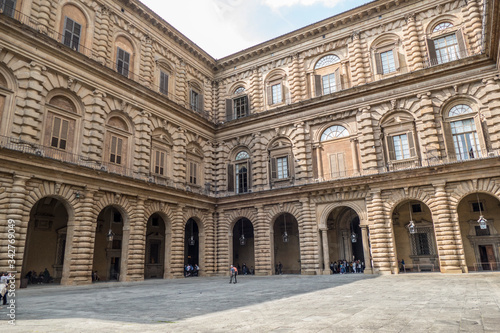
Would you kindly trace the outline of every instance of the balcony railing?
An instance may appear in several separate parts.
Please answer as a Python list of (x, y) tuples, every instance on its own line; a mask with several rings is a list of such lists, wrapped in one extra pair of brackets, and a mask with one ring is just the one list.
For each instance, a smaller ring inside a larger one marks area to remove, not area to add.
[(471, 267), (469, 267), (469, 271), (481, 272), (484, 271), (500, 271), (500, 262), (482, 262), (480, 263), (476, 263)]
[(147, 171), (142, 172), (112, 163), (101, 161), (93, 160), (81, 155), (70, 153), (56, 148), (28, 142), (13, 137), (0, 136), (0, 150), (5, 149), (20, 152), (28, 155), (32, 155), (48, 159), (62, 162), (90, 169), (104, 173), (117, 175), (143, 181), (149, 183), (186, 191), (193, 193), (208, 195), (212, 194), (212, 190), (210, 186), (200, 187), (195, 187), (185, 182), (174, 182), (172, 179), (160, 176)]
[(175, 103), (195, 114), (199, 115), (208, 120), (212, 121), (213, 116), (205, 110), (195, 111), (191, 110), (189, 101), (183, 101), (173, 94), (160, 93), (160, 85), (153, 82), (154, 77), (145, 77), (133, 72), (132, 70), (119, 70), (117, 62), (112, 60), (85, 46), (82, 41), (77, 45), (70, 42), (61, 34), (55, 30), (46, 27), (41, 24), (34, 18), (11, 8), (6, 8), (2, 11), (0, 8), (0, 16), (8, 16), (33, 29), (38, 31), (59, 42), (65, 47), (74, 51), (80, 53), (106, 67), (116, 72), (133, 81), (137, 82), (156, 93), (160, 94)]

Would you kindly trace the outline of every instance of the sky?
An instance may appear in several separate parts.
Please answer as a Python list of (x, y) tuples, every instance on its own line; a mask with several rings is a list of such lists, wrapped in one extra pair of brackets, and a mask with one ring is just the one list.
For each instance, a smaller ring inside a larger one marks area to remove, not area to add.
[(258, 44), (295, 30), (362, 5), (371, 1), (365, 0), (179, 0), (139, 0), (142, 2), (214, 58), (219, 59)]

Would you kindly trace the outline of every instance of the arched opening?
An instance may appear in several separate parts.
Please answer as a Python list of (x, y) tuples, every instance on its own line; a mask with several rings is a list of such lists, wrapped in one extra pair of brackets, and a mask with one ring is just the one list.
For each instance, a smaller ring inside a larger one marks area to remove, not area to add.
[(273, 230), (274, 254), (274, 273), (277, 274), (283, 273), (284, 274), (301, 274), (300, 246), (300, 242), (298, 223), (294, 216), (288, 213), (284, 213), (277, 217), (274, 223)]
[(124, 260), (122, 250), (123, 234), (124, 220), (123, 216), (118, 209), (112, 206), (108, 206), (101, 211), (98, 217), (97, 222), (95, 238), (94, 252), (92, 274), (92, 281), (101, 281), (120, 280), (120, 276)]
[(241, 218), (234, 224), (232, 236), (233, 256), (232, 264), (238, 268), (239, 274), (249, 275), (250, 274), (254, 274), (255, 264), (254, 241), (254, 230), (251, 221), (245, 218)]
[[(364, 263), (364, 251), (363, 247), (362, 234), (360, 226), (360, 219), (358, 215), (352, 208), (346, 207), (337, 207), (330, 212), (327, 221), (327, 230), (328, 252), (330, 261), (333, 265), (334, 273), (347, 273), (362, 272)], [(326, 270), (333, 267), (323, 267)]]
[(457, 207), (457, 211), (466, 262), (469, 271), (496, 271), (500, 270), (500, 236), (499, 232), (500, 228), (500, 221), (494, 218), (500, 214), (500, 203), (498, 199), (491, 195), (484, 193), (472, 193), (462, 199)]
[(199, 230), (197, 222), (191, 217), (187, 222), (185, 228), (185, 239), (184, 254), (185, 252), (184, 260), (184, 264), (193, 266), (200, 264), (199, 259), (200, 259), (199, 254), (200, 243), (199, 234)]
[(164, 274), (165, 252), (165, 223), (162, 217), (157, 213), (153, 214), (147, 221), (145, 259), (145, 279), (156, 278), (163, 278)]
[(62, 201), (52, 197), (44, 197), (37, 202), (32, 208), (28, 225), (22, 272), (22, 277), (27, 280), (23, 281), (22, 286), (24, 287), (30, 284), (60, 283), (63, 276), (64, 260), (66, 251), (68, 220), (68, 212)]
[(414, 200), (407, 200), (397, 205), (393, 212), (392, 217), (394, 236), (395, 240), (399, 271), (400, 273), (408, 272), (439, 271), (439, 263), (434, 229), (432, 219), (431, 211), (425, 204), (420, 201)]

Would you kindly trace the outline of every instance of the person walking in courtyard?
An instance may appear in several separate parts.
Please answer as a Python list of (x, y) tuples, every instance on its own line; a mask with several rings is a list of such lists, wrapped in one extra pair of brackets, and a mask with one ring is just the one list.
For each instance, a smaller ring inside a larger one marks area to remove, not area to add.
[[(230, 271), (231, 275), (230, 282), (229, 281), (230, 285), (232, 283), (236, 284), (237, 282), (237, 275), (238, 273), (236, 267), (235, 268), (232, 264), (230, 267)], [(234, 283), (233, 281), (234, 278)]]
[(279, 275), (281, 275), (284, 273), (282, 272), (283, 266), (281, 262), (280, 262), (279, 261), (278, 268)]

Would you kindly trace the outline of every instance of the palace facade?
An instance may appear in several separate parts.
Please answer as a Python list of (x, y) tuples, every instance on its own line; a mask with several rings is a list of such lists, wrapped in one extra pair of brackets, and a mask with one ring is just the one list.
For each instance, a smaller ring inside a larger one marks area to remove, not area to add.
[[(65, 284), (88, 284), (94, 271), (104, 280), (136, 281), (148, 278), (182, 277), (185, 263), (199, 264), (203, 276), (228, 274), (229, 264), (253, 266), (257, 275), (275, 274), (275, 265), (282, 263), (284, 273), (329, 274), (329, 263), (342, 259), (363, 261), (366, 273), (399, 274), (404, 259), (407, 271), (429, 271), (457, 273), (499, 270), (500, 259), (500, 183), (500, 139), (499, 0), (378, 0), (220, 59), (216, 60), (137, 0), (0, 0), (0, 260), (0, 271), (17, 271), (20, 276), (47, 268), (56, 281)], [(15, 222), (15, 233), (8, 233), (8, 219)], [(15, 255), (6, 251), (10, 243), (16, 247)]]

